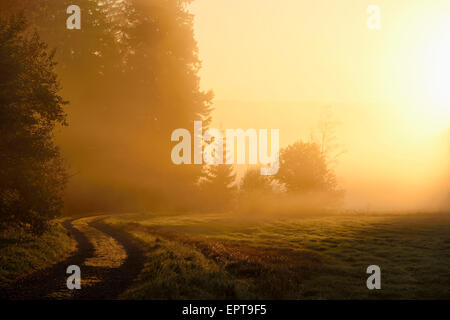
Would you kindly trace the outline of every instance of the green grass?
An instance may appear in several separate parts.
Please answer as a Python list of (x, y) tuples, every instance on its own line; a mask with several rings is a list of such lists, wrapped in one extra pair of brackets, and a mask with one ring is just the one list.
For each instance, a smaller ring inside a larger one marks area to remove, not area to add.
[(7, 231), (0, 233), (0, 287), (4, 286), (37, 270), (42, 269), (62, 260), (76, 249), (76, 243), (68, 234), (58, 221), (54, 223), (50, 230), (46, 232), (40, 237), (27, 233), (16, 230), (12, 231)]
[[(218, 298), (323, 299), (450, 299), (450, 216), (442, 214), (390, 215), (351, 215), (282, 220), (244, 221), (238, 216), (211, 215), (149, 215), (128, 215), (112, 218), (108, 222), (120, 226), (140, 239), (146, 248), (148, 263), (140, 278), (124, 297), (139, 298), (187, 298), (191, 299)], [(381, 267), (382, 290), (371, 290), (366, 289), (366, 267), (374, 264)]]
[(235, 281), (214, 262), (206, 258), (199, 252), (189, 247), (142, 232), (134, 232), (135, 236), (142, 241), (146, 249), (148, 261), (145, 266), (139, 277), (135, 282), (136, 285), (122, 294), (122, 298), (127, 299), (226, 299), (235, 299), (245, 295), (245, 284), (241, 283)]

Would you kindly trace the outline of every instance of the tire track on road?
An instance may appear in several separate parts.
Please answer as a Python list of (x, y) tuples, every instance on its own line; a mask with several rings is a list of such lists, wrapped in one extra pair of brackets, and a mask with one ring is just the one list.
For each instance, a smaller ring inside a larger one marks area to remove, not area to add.
[[(71, 234), (77, 242), (77, 250), (72, 256), (50, 267), (35, 272), (17, 281), (2, 291), (0, 298), (11, 300), (69, 299), (96, 300), (107, 300), (116, 299), (121, 293), (127, 289), (143, 267), (145, 262), (145, 257), (137, 242), (133, 237), (102, 222), (105, 217), (93, 217), (88, 219), (87, 226), (103, 234), (102, 237), (110, 237), (126, 252), (126, 257), (120, 266), (108, 267), (85, 264), (87, 260), (98, 258), (98, 248), (93, 245), (93, 241), (100, 244), (103, 242), (92, 239), (93, 235), (75, 227), (74, 223), (84, 218), (67, 220), (62, 224)], [(78, 265), (81, 269), (81, 290), (69, 290), (66, 285), (67, 277), (66, 270), (69, 265)]]

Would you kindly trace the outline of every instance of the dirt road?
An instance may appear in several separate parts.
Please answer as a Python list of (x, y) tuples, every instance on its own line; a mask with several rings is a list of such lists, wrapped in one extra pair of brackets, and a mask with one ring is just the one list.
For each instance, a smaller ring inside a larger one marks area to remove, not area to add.
[[(116, 299), (122, 292), (126, 290), (142, 269), (145, 261), (143, 253), (134, 239), (127, 234), (111, 227), (102, 222), (103, 217), (97, 216), (64, 221), (63, 225), (77, 241), (77, 249), (75, 253), (65, 260), (46, 269), (37, 271), (30, 275), (14, 283), (3, 292), (4, 298), (14, 300), (55, 299), (84, 299), (95, 300)], [(70, 275), (66, 273), (67, 267), (71, 265), (76, 265), (80, 267), (81, 273), (81, 289), (69, 290), (66, 285), (67, 279)]]

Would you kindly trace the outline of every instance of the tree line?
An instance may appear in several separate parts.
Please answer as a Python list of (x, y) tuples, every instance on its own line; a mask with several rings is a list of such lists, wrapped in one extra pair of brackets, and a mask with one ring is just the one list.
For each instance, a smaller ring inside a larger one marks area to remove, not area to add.
[[(64, 25), (67, 18), (66, 8), (74, 1), (60, 0), (1, 0), (0, 5), (0, 194), (0, 223), (1, 227), (22, 226), (38, 233), (46, 229), (49, 221), (63, 211), (69, 214), (155, 210), (229, 210), (236, 201), (236, 180), (232, 166), (176, 166), (170, 160), (170, 133), (177, 128), (191, 128), (193, 121), (202, 120), (205, 130), (210, 123), (213, 97), (212, 91), (205, 92), (200, 89), (198, 49), (193, 30), (193, 16), (187, 10), (188, 0), (76, 0), (83, 13), (82, 30), (67, 30)], [(300, 142), (283, 150), (277, 181), (287, 189), (297, 192), (316, 189), (332, 191), (336, 188), (335, 178), (318, 144)], [(249, 172), (241, 182), (241, 190), (266, 188), (275, 182), (253, 177)]]

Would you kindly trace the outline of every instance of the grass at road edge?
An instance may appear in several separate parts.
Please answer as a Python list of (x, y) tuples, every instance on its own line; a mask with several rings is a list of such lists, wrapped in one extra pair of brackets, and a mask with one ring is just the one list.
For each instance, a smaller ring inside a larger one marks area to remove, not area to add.
[(132, 286), (120, 298), (127, 299), (280, 299), (284, 298), (299, 299), (305, 298), (305, 292), (301, 288), (301, 283), (305, 277), (310, 277), (318, 271), (322, 266), (319, 256), (312, 252), (305, 250), (295, 250), (254, 247), (226, 241), (210, 241), (206, 239), (185, 234), (173, 233), (167, 233), (132, 222), (128, 223), (119, 222), (113, 218), (107, 221), (132, 235), (139, 240), (146, 254), (146, 265)]
[(19, 231), (7, 231), (0, 233), (0, 287), (7, 285), (18, 279), (26, 276), (37, 270), (43, 269), (51, 265), (63, 260), (71, 254), (76, 248), (76, 242), (68, 233), (65, 228), (61, 225), (61, 220), (53, 221), (51, 228), (40, 237), (27, 233)]

